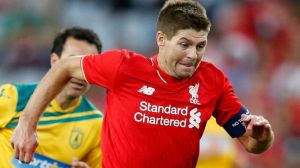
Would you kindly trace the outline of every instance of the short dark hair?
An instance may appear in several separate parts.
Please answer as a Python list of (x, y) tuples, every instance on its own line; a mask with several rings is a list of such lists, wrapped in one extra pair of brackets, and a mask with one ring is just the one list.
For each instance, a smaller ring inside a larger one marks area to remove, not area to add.
[(187, 29), (193, 29), (197, 31), (206, 30), (204, 31), (209, 31), (211, 23), (206, 14), (206, 11), (204, 7), (199, 3), (193, 0), (167, 0), (164, 5), (161, 9), (158, 17), (157, 24), (157, 30), (162, 32), (167, 35), (167, 38), (170, 39), (176, 34), (178, 30)]
[(76, 39), (77, 40), (82, 40), (86, 41), (91, 44), (94, 44), (96, 47), (99, 53), (102, 52), (102, 44), (98, 36), (95, 32), (91, 30), (86, 28), (76, 27), (70, 27), (72, 28), (68, 28), (63, 31), (59, 33), (58, 33), (53, 42), (53, 46), (51, 52), (51, 53), (55, 53), (60, 57), (65, 43), (68, 38), (71, 37)]

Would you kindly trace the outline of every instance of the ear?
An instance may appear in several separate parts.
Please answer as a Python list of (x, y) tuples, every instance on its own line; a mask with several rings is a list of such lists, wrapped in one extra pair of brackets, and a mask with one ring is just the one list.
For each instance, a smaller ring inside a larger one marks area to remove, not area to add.
[(52, 67), (59, 59), (60, 59), (58, 55), (56, 53), (52, 53), (50, 59), (50, 63)]
[(163, 32), (159, 31), (157, 31), (156, 36), (157, 44), (160, 48), (160, 46), (164, 46), (165, 44), (166, 36)]

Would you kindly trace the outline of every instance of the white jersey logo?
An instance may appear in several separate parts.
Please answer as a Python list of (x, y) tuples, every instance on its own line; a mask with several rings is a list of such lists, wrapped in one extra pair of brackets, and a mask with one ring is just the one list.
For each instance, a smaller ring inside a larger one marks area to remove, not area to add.
[(154, 93), (155, 89), (151, 87), (146, 86), (144, 85), (143, 87), (138, 90), (138, 92), (148, 95), (152, 95)]
[(193, 87), (193, 85), (189, 86), (189, 93), (190, 93), (192, 97), (191, 96), (190, 101), (192, 104), (196, 104), (199, 105), (200, 103), (198, 99), (198, 95), (199, 83), (195, 84)]
[(197, 112), (197, 108), (195, 108), (190, 111), (190, 116), (189, 120), (190, 124), (187, 126), (190, 128), (197, 127), (195, 128), (199, 129), (199, 127), (201, 120), (200, 118), (201, 114), (200, 112)]

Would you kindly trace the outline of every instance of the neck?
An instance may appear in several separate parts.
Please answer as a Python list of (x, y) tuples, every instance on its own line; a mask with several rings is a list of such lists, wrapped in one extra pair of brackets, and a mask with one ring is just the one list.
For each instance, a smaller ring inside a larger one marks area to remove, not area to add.
[(165, 72), (167, 74), (174, 77), (174, 74), (167, 68), (166, 63), (166, 62), (163, 55), (162, 54), (158, 54), (157, 60), (159, 68)]
[(78, 101), (80, 97), (73, 97), (67, 96), (62, 93), (61, 93), (57, 95), (55, 99), (56, 101), (62, 109), (66, 109), (74, 105)]

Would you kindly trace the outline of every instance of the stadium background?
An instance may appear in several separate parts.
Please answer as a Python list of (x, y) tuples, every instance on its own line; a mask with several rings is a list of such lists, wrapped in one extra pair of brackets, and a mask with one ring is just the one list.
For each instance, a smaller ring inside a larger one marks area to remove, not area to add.
[[(239, 156), (246, 156), (245, 162), (242, 167), (300, 167), (300, 56), (300, 2), (295, 0), (202, 0), (200, 1), (207, 8), (209, 16), (213, 24), (210, 35), (205, 59), (212, 61), (225, 71), (232, 82), (237, 94), (254, 114), (262, 114), (271, 121), (276, 137), (273, 147), (261, 156), (247, 155), (240, 149)], [(0, 0), (0, 84), (8, 82), (18, 83), (39, 81), (49, 67), (49, 58), (53, 36), (65, 27), (80, 26), (91, 28), (99, 35), (104, 45), (104, 50), (115, 48), (126, 48), (143, 53), (148, 56), (155, 54), (157, 50), (155, 42), (155, 22), (159, 9), (162, 4), (162, 0), (30, 0)], [(105, 90), (93, 87), (94, 92), (89, 92), (88, 97), (102, 110), (104, 105)]]

